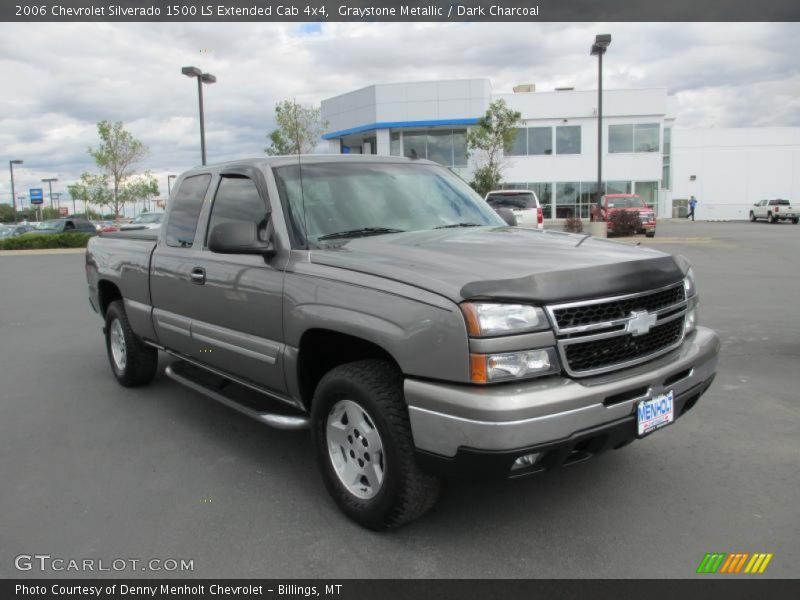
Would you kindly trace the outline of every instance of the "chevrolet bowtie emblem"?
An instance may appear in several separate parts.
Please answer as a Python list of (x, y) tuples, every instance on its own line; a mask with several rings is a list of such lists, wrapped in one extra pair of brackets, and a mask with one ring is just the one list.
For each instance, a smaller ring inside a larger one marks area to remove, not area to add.
[(658, 318), (656, 314), (651, 314), (647, 310), (642, 311), (632, 311), (630, 318), (626, 325), (626, 332), (631, 333), (634, 337), (646, 334), (656, 322)]

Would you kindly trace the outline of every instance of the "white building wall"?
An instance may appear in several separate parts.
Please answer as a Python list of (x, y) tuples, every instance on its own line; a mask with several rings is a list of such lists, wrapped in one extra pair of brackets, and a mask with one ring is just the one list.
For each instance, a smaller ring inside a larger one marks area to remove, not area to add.
[(672, 154), (673, 158), (672, 195), (673, 200), (687, 199), (693, 194), (698, 200), (697, 215), (698, 219), (746, 219), (752, 204), (764, 198), (785, 198), (800, 205), (800, 128), (685, 129), (675, 128), (673, 132)]

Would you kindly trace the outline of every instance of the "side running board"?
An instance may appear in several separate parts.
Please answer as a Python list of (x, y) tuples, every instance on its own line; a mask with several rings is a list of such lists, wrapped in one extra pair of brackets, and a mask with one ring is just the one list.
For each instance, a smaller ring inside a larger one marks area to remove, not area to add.
[(291, 430), (301, 430), (309, 427), (309, 417), (298, 412), (290, 413), (291, 409), (278, 403), (266, 395), (178, 359), (164, 370), (166, 375), (173, 380), (245, 415), (276, 429)]

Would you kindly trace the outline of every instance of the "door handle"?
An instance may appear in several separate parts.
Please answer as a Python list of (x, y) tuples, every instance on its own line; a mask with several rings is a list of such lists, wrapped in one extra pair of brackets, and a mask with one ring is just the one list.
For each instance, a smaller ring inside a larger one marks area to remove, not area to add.
[(190, 278), (192, 282), (199, 285), (204, 285), (206, 278), (206, 273), (204, 268), (200, 267), (193, 267), (190, 273)]

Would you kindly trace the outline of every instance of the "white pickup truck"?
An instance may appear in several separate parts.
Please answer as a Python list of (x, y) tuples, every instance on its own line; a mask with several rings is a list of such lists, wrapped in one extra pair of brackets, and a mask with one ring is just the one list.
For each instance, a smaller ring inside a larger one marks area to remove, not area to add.
[(793, 209), (789, 201), (785, 199), (771, 199), (769, 200), (762, 200), (754, 204), (750, 211), (749, 215), (750, 221), (754, 222), (760, 219), (765, 219), (772, 223), (776, 223), (780, 220), (791, 220), (792, 224), (797, 224), (800, 220), (800, 215), (797, 210)]

